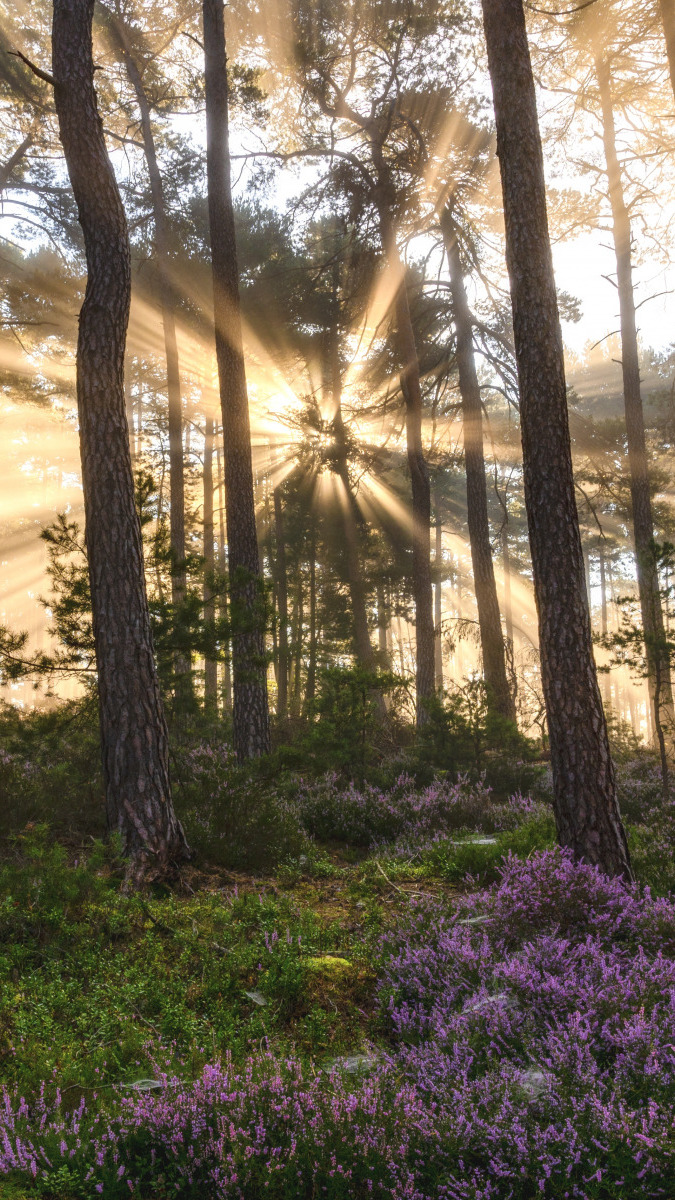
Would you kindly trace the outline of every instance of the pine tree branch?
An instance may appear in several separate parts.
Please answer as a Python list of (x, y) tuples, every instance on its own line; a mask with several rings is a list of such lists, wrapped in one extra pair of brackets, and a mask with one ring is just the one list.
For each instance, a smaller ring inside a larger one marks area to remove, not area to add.
[(39, 67), (20, 51), (16, 50), (14, 51), (8, 51), (7, 53), (19, 59), (38, 77), (53, 87), (55, 86), (55, 81), (53, 76)]

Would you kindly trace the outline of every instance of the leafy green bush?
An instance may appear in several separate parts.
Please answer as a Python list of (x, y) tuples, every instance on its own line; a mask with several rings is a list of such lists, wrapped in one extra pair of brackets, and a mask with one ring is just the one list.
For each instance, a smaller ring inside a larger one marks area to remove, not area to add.
[(84, 904), (95, 904), (104, 901), (111, 889), (110, 871), (103, 873), (101, 867), (117, 867), (116, 847), (114, 841), (106, 846), (97, 842), (88, 856), (81, 856), (71, 865), (65, 848), (55, 840), (47, 825), (28, 825), (22, 833), (12, 836), (10, 843), (13, 855), (0, 865), (0, 942), (43, 938), (50, 931), (62, 931), (73, 913), (78, 912)]
[(555, 843), (555, 826), (552, 814), (537, 812), (525, 819), (519, 827), (492, 835), (477, 835), (469, 830), (455, 837), (440, 839), (423, 852), (423, 859), (432, 871), (450, 882), (458, 882), (470, 877), (484, 885), (498, 880), (506, 858), (510, 853), (522, 858), (528, 858), (533, 852), (551, 848)]
[(453, 777), (459, 773), (468, 773), (474, 778), (484, 777), (486, 783), (500, 796), (507, 796), (517, 791), (527, 794), (542, 769), (535, 761), (536, 745), (519, 732), (515, 724), (488, 709), (486, 686), (481, 679), (473, 679), (444, 693), (442, 698), (437, 696), (427, 701), (427, 720), (419, 733), (416, 748), (418, 767), (416, 774), (420, 781), (424, 770), (430, 779), (437, 771), (444, 771)]
[(5, 836), (20, 831), (28, 822), (47, 823), (60, 834), (75, 830), (80, 835), (102, 836), (105, 830), (105, 821), (101, 772), (97, 703), (89, 696), (81, 700), (62, 703), (52, 709), (24, 713), (9, 705), (0, 704), (0, 830)]
[[(405, 689), (399, 676), (355, 666), (326, 668), (318, 673), (316, 699), (306, 719), (298, 726), (294, 737), (288, 741), (288, 729), (284, 730), (286, 741), (275, 751), (274, 762), (280, 768), (300, 771), (312, 775), (333, 771), (353, 779), (378, 778), (383, 764), (406, 739), (405, 727), (400, 718)], [(387, 712), (384, 707), (386, 697), (388, 706)]]
[(174, 769), (175, 801), (177, 813), (184, 824), (189, 844), (196, 853), (211, 862), (225, 867), (257, 870), (272, 867), (290, 856), (298, 857), (306, 848), (306, 837), (301, 827), (295, 806), (252, 766), (239, 766), (230, 747), (223, 743), (214, 745), (202, 743), (194, 747), (183, 747), (176, 753)]

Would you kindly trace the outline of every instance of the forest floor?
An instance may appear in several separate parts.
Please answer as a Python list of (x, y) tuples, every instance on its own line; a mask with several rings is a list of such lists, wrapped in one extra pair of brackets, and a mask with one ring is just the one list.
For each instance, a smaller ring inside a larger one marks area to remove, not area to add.
[[(671, 1120), (675, 1095), (675, 904), (671, 901), (672, 813), (655, 804), (656, 784), (642, 764), (621, 777), (638, 875), (662, 900), (576, 865), (555, 849), (551, 816), (544, 800), (496, 800), (478, 785), (440, 781), (422, 789), (409, 781), (392, 789), (344, 787), (331, 779), (307, 786), (300, 805), (307, 826), (333, 825), (340, 838), (312, 838), (262, 873), (199, 862), (184, 869), (175, 886), (127, 895), (115, 850), (90, 839), (57, 838), (39, 823), (16, 834), (0, 866), (0, 1062), (5, 1090), (0, 1119), (0, 1196), (2, 1200), (197, 1197), (292, 1200), (388, 1197), (392, 1200), (526, 1200), (537, 1195), (607, 1200), (617, 1195), (675, 1197), (675, 1142)], [(397, 836), (387, 843), (380, 835), (387, 825)]]

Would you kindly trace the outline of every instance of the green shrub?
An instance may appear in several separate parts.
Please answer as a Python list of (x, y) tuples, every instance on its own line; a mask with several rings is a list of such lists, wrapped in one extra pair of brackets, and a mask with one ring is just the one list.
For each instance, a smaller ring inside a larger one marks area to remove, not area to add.
[[(392, 674), (353, 666), (327, 668), (319, 672), (317, 680), (317, 696), (311, 710), (290, 739), (285, 728), (285, 743), (276, 750), (273, 760), (275, 770), (300, 770), (303, 774), (318, 775), (331, 770), (353, 779), (378, 778), (384, 762), (395, 754), (399, 744), (409, 738), (410, 732), (400, 718), (404, 703), (405, 688), (400, 678)], [(388, 713), (383, 714), (382, 702), (387, 697)]]
[(555, 843), (555, 827), (553, 816), (545, 813), (536, 813), (524, 820), (520, 827), (489, 836), (467, 831), (455, 837), (440, 840), (424, 851), (423, 857), (430, 869), (448, 881), (458, 882), (470, 877), (484, 885), (498, 880), (505, 858), (511, 853), (524, 859), (534, 852), (552, 847)]
[(482, 679), (474, 679), (427, 701), (427, 720), (419, 733), (416, 749), (418, 765), (416, 775), (421, 782), (425, 771), (429, 782), (439, 770), (453, 776), (466, 772), (473, 778), (482, 778), (501, 798), (516, 792), (528, 794), (542, 769), (535, 760), (537, 749), (534, 743), (519, 732), (515, 723), (495, 713), (489, 708), (486, 687)]
[(0, 704), (0, 831), (5, 836), (21, 831), (27, 823), (47, 823), (59, 834), (77, 831), (78, 835), (104, 836), (105, 824), (97, 705), (90, 696), (81, 700), (63, 703), (50, 710), (24, 713), (7, 704)]
[(199, 856), (224, 867), (256, 870), (269, 869), (290, 856), (297, 857), (306, 850), (306, 837), (301, 828), (295, 806), (253, 766), (239, 766), (230, 747), (224, 744), (214, 745), (203, 743), (193, 747), (180, 749), (175, 757), (174, 774), (174, 795), (176, 810), (184, 825), (190, 846)]

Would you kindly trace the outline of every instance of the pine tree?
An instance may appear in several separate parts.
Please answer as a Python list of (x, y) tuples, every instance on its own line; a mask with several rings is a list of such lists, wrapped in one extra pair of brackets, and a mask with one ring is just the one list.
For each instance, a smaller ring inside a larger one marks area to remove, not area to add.
[(126, 218), (105, 144), (93, 81), (92, 24), (94, 0), (55, 0), (52, 40), (54, 91), (60, 134), (84, 238), (88, 272), (85, 299), (80, 315), (77, 355), (77, 393), (88, 556), (97, 665), (103, 767), (109, 828), (121, 835), (133, 879), (164, 874), (188, 853), (184, 835), (172, 809), (168, 764), (168, 738), (154, 659), (145, 584), (141, 530), (135, 504), (123, 381), (125, 344), (131, 292), (130, 252)]
[(203, 0), (208, 201), (213, 281), (215, 335), (223, 422), (226, 512), (231, 615), (233, 628), (233, 730), (235, 751), (241, 760), (268, 753), (270, 740), (264, 632), (265, 616), (256, 527), (249, 414), (242, 337), (234, 215), (231, 193), (228, 128), (228, 87), (223, 0)]
[(550, 738), (555, 814), (559, 840), (578, 857), (598, 865), (610, 875), (631, 876), (627, 844), (618, 809), (614, 769), (594, 663), (572, 466), (563, 351), (548, 228), (543, 159), (533, 77), (522, 0), (481, 0), (493, 93), (506, 228), (506, 244), (521, 402), (521, 429), (526, 503), (539, 628), (542, 678)]

